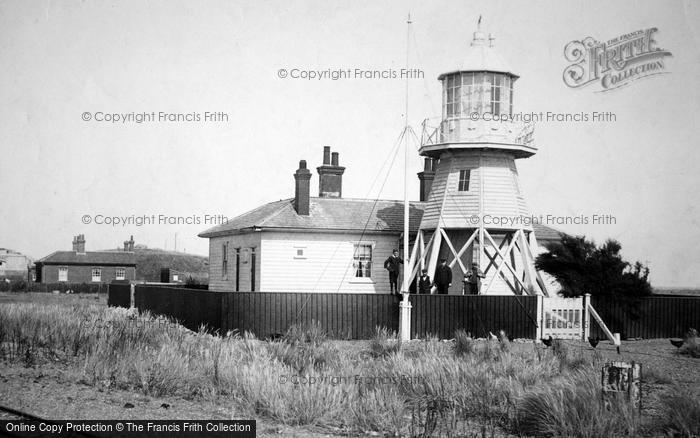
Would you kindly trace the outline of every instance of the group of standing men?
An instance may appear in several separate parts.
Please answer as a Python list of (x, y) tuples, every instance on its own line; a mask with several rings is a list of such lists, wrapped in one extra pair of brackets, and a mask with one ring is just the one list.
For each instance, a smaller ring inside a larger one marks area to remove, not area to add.
[[(423, 269), (417, 281), (418, 294), (431, 294), (433, 285), (436, 289), (437, 294), (447, 294), (448, 290), (452, 283), (452, 270), (447, 264), (447, 260), (443, 258), (437, 267), (432, 282), (428, 274), (427, 269)], [(399, 294), (398, 285), (398, 279), (400, 268), (399, 264), (403, 264), (403, 260), (398, 255), (398, 250), (394, 250), (384, 263), (384, 268), (388, 270), (389, 274), (390, 286), (391, 293)], [(481, 278), (485, 278), (485, 276), (476, 263), (472, 263), (471, 269), (467, 273), (465, 277), (463, 294), (479, 294), (481, 283)]]

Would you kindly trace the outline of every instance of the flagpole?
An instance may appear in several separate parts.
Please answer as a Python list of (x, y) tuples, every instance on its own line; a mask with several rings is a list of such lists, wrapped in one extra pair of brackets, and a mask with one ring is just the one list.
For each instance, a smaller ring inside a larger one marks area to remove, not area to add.
[[(404, 193), (403, 248), (403, 279), (401, 287), (401, 291), (403, 298), (399, 305), (399, 336), (400, 341), (408, 341), (412, 338), (410, 332), (411, 312), (412, 305), (409, 300), (409, 281), (411, 268), (409, 264), (409, 212), (408, 189), (409, 170), (408, 161), (409, 157), (408, 148), (408, 132), (409, 128), (408, 113), (409, 102), (408, 99), (408, 74), (406, 74), (405, 97), (405, 121), (403, 133), (404, 141)], [(408, 72), (409, 64), (409, 49), (411, 17), (409, 11), (407, 22), (406, 53), (406, 73)]]
[[(404, 249), (403, 254), (404, 264), (403, 275), (403, 279), (401, 291), (403, 295), (404, 301), (408, 300), (409, 277), (410, 273), (409, 264), (409, 211), (408, 190), (409, 168), (408, 162), (409, 158), (408, 141), (409, 143), (408, 128), (408, 111), (409, 107), (408, 96), (408, 75), (406, 75), (405, 96), (405, 113), (404, 138), (404, 194), (403, 245)], [(407, 22), (406, 53), (406, 72), (408, 72), (409, 66), (409, 44), (411, 19), (409, 11)]]

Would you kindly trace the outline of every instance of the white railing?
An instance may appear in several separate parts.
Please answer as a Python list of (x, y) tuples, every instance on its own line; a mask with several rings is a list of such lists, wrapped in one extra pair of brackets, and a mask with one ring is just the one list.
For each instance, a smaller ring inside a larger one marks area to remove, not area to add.
[(468, 117), (444, 119), (425, 119), (422, 124), (422, 131), (421, 146), (427, 146), (446, 143), (469, 143), (492, 142), (530, 147), (534, 144), (534, 124), (508, 120), (484, 120), (479, 117), (475, 120)]
[(542, 330), (542, 338), (546, 338), (549, 336), (560, 339), (582, 339), (584, 335), (584, 316), (583, 318), (584, 305), (583, 298), (544, 297), (542, 300), (542, 320), (541, 324)]

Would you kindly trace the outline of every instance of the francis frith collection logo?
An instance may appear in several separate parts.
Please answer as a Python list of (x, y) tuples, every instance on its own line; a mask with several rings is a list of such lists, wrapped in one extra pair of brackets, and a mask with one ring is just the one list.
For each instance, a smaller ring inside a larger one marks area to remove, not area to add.
[(566, 67), (563, 73), (564, 84), (572, 88), (577, 88), (596, 83), (601, 87), (600, 91), (608, 91), (625, 86), (636, 80), (659, 74), (666, 73), (665, 57), (673, 55), (669, 51), (658, 47), (655, 37), (658, 28), (649, 28), (621, 35), (604, 42), (600, 42), (591, 37), (587, 37), (582, 40), (572, 41), (565, 46), (564, 54), (567, 61), (573, 63)]

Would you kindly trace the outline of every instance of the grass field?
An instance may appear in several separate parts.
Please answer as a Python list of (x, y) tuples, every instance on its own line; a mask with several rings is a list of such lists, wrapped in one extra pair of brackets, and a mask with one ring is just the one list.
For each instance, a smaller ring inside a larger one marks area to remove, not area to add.
[[(587, 344), (567, 340), (549, 348), (529, 342), (511, 343), (504, 337), (497, 341), (475, 340), (460, 332), (451, 342), (428, 339), (399, 344), (392, 334), (380, 329), (371, 341), (329, 341), (317, 327), (295, 328), (281, 340), (266, 342), (245, 334), (214, 336), (203, 332), (195, 333), (165, 319), (105, 306), (106, 297), (41, 294), (1, 294), (0, 299), (0, 353), (3, 403), (16, 408), (39, 406), (42, 415), (54, 418), (257, 418), (261, 434), (357, 436), (362, 435), (405, 436), (619, 436), (700, 435), (700, 359), (678, 353), (666, 339), (623, 343), (621, 356), (611, 345), (602, 343), (595, 351)], [(641, 414), (623, 400), (615, 400), (606, 410), (600, 392), (601, 365), (609, 360), (634, 360), (643, 363), (643, 402)], [(68, 412), (61, 402), (69, 392), (72, 404), (83, 410)], [(129, 412), (121, 408), (124, 400), (138, 401)]]

